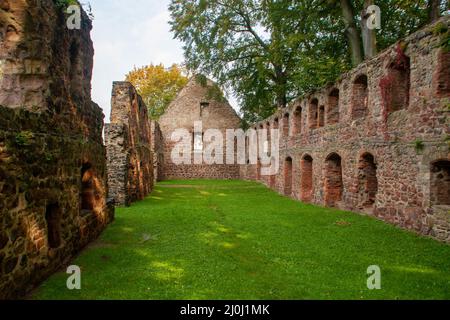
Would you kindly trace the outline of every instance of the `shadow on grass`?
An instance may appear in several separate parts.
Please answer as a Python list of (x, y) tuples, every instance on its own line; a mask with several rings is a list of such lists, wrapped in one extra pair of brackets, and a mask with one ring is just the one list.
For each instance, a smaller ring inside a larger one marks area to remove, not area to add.
[[(423, 238), (371, 218), (352, 213), (306, 205), (280, 196), (270, 190), (249, 189), (236, 189), (236, 182), (215, 182), (221, 189), (208, 186), (200, 188), (157, 188), (150, 197), (127, 208), (118, 208), (116, 221), (103, 233), (101, 237), (72, 263), (82, 267), (82, 291), (69, 291), (65, 286), (67, 277), (65, 273), (54, 274), (34, 295), (34, 299), (450, 299), (450, 247), (430, 239)], [(379, 265), (382, 271), (382, 290), (367, 290), (367, 267), (371, 265)]]

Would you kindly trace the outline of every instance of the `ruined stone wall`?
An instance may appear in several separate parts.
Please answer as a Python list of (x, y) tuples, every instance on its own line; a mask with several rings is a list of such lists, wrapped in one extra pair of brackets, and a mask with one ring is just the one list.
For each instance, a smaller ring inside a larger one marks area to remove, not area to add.
[(151, 148), (152, 146), (153, 162), (153, 170), (154, 182), (161, 181), (163, 176), (164, 152), (162, 136), (162, 133), (158, 122), (154, 121), (151, 121), (152, 143)]
[[(300, 200), (369, 214), (386, 221), (450, 243), (450, 190), (449, 186), (450, 160), (449, 143), (450, 125), (449, 121), (450, 85), (450, 53), (440, 46), (448, 41), (448, 34), (437, 32), (450, 24), (448, 16), (435, 25), (428, 26), (343, 75), (337, 83), (298, 100), (254, 127), (274, 128), (279, 126), (282, 136), (280, 140), (281, 155), (279, 173), (274, 176), (261, 176), (259, 180), (281, 193)], [(257, 179), (256, 165), (248, 165), (241, 168), (242, 178)], [(288, 165), (292, 159), (292, 169)]]
[(63, 9), (58, 9), (51, 0), (34, 1), (32, 0), (0, 1), (0, 299), (19, 297), (66, 263), (84, 246), (98, 235), (113, 218), (114, 208), (108, 205), (106, 198), (107, 193), (105, 151), (102, 141), (103, 117), (101, 109), (91, 101), (90, 86), (93, 57), (93, 47), (90, 37), (91, 23), (83, 11), (81, 30), (67, 30)]
[[(238, 165), (226, 165), (224, 157), (224, 164), (194, 164), (194, 150), (193, 143), (194, 123), (201, 120), (204, 134), (209, 129), (216, 129), (220, 131), (225, 139), (227, 129), (239, 128), (240, 124), (240, 119), (230, 105), (224, 100), (211, 93), (215, 85), (209, 79), (206, 84), (201, 84), (197, 77), (193, 77), (172, 103), (161, 117), (159, 121), (162, 134), (162, 140), (164, 151), (163, 158), (162, 175), (161, 179), (194, 179), (199, 178), (222, 179), (238, 179), (240, 176)], [(172, 150), (177, 142), (172, 140), (172, 133), (178, 129), (184, 129), (191, 133), (191, 141), (187, 142), (191, 151), (190, 158), (193, 164), (174, 164), (171, 157)], [(223, 154), (225, 155), (225, 144), (224, 142)]]
[(130, 82), (114, 82), (112, 91), (111, 114), (111, 123), (105, 126), (105, 140), (107, 151), (109, 196), (115, 200), (116, 205), (128, 205), (132, 202), (142, 199), (149, 194), (153, 186), (153, 158), (151, 150), (151, 128), (150, 121), (148, 117), (147, 108), (142, 99)]

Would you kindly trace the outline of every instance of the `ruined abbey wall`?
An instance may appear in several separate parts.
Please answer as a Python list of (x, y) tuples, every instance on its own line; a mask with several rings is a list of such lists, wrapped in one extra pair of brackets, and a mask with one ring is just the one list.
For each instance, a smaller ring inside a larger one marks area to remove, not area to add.
[(107, 192), (105, 150), (102, 141), (103, 117), (101, 109), (91, 101), (90, 88), (93, 60), (93, 46), (90, 37), (91, 23), (83, 11), (81, 30), (67, 30), (65, 14), (50, 0), (35, 1), (16, 0), (0, 2), (0, 299), (23, 296), (27, 291), (69, 261), (80, 249), (97, 236), (113, 218), (114, 208), (107, 203), (106, 196)]
[[(194, 164), (195, 149), (194, 142), (194, 124), (197, 120), (202, 122), (202, 137), (208, 129), (216, 129), (220, 131), (225, 138), (227, 129), (239, 128), (240, 124), (240, 119), (226, 100), (217, 96), (217, 91), (214, 95), (214, 84), (208, 80), (204, 85), (194, 76), (186, 86), (178, 95), (161, 117), (159, 123), (162, 134), (163, 154), (161, 158), (163, 162), (161, 171), (162, 175), (159, 179), (194, 179), (198, 178), (221, 179), (238, 179), (240, 176), (239, 165), (235, 164), (225, 164), (225, 156), (226, 147), (225, 142), (223, 148), (223, 155), (217, 155), (224, 159), (223, 164)], [(193, 162), (186, 164), (175, 164), (172, 160), (171, 154), (175, 146), (178, 142), (172, 140), (172, 133), (178, 129), (186, 129), (190, 134), (191, 139), (185, 142), (191, 151), (189, 158)]]
[(108, 176), (109, 188), (109, 196), (114, 199), (116, 205), (128, 205), (132, 202), (142, 199), (151, 192), (153, 184), (153, 157), (151, 147), (151, 126), (147, 111), (147, 107), (130, 82), (114, 82), (112, 91), (111, 112), (110, 124), (107, 124), (105, 128), (105, 141), (107, 148)]
[(242, 166), (241, 173), (243, 178), (261, 181), (279, 192), (298, 200), (365, 213), (402, 227), (445, 241), (450, 242), (450, 147), (449, 143), (450, 125), (449, 115), (450, 91), (450, 53), (441, 44), (448, 42), (448, 27), (450, 18), (446, 17), (436, 24), (419, 31), (342, 76), (337, 83), (297, 100), (268, 119), (255, 124), (254, 128), (280, 128), (280, 169), (278, 174), (273, 176), (261, 176), (258, 172), (259, 164)]
[(154, 183), (162, 180), (163, 175), (163, 171), (164, 156), (163, 139), (161, 130), (158, 121), (151, 121), (151, 139), (152, 137), (151, 143), (153, 158), (153, 173)]

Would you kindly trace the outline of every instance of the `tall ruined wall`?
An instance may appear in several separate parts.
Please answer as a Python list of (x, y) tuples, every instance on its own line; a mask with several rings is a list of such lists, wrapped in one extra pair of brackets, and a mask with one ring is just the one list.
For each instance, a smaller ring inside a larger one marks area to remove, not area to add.
[(152, 191), (153, 181), (153, 158), (151, 150), (151, 125), (149, 120), (146, 106), (130, 82), (114, 82), (112, 91), (111, 114), (111, 123), (106, 125), (105, 130), (105, 138), (107, 150), (109, 193), (110, 197), (114, 199), (117, 205), (128, 205), (132, 202), (142, 199)]
[(105, 151), (102, 141), (103, 117), (101, 109), (91, 101), (90, 90), (91, 73), (93, 62), (93, 47), (90, 37), (91, 23), (83, 11), (81, 30), (67, 30), (63, 10), (56, 8), (52, 1), (3, 0), (0, 4), (0, 299), (17, 297), (24, 294), (35, 285), (70, 260), (80, 249), (97, 236), (112, 219), (114, 210), (106, 201), (107, 193)]
[[(226, 135), (226, 129), (240, 128), (240, 119), (230, 105), (224, 100), (220, 99), (215, 95), (211, 93), (214, 84), (209, 80), (203, 86), (197, 78), (193, 77), (186, 86), (181, 91), (176, 98), (169, 106), (165, 113), (160, 118), (159, 123), (162, 134), (162, 140), (164, 151), (163, 157), (162, 175), (161, 179), (177, 179), (181, 178), (188, 179), (204, 178), (223, 179), (239, 179), (239, 165), (215, 164), (211, 165), (203, 164), (193, 164), (174, 164), (171, 157), (172, 150), (177, 142), (172, 141), (172, 133), (178, 129), (185, 129), (191, 133), (191, 159), (194, 159), (194, 149), (193, 145), (194, 125), (195, 121), (201, 121), (203, 133), (210, 129), (216, 129), (221, 131), (224, 138)], [(225, 143), (223, 153), (225, 156)]]
[(151, 124), (152, 134), (152, 145), (151, 143), (153, 158), (153, 170), (154, 182), (161, 181), (163, 176), (164, 153), (162, 133), (158, 122), (152, 120)]
[(449, 25), (449, 17), (445, 17), (438, 24), (427, 27), (342, 76), (337, 83), (296, 101), (267, 120), (255, 124), (255, 128), (280, 128), (281, 137), (280, 141), (280, 172), (274, 176), (261, 176), (256, 173), (257, 165), (242, 166), (241, 171), (243, 178), (258, 179), (279, 192), (303, 201), (366, 213), (400, 226), (450, 242), (450, 154), (449, 149), (450, 53), (440, 45), (448, 42), (448, 33), (439, 32)]

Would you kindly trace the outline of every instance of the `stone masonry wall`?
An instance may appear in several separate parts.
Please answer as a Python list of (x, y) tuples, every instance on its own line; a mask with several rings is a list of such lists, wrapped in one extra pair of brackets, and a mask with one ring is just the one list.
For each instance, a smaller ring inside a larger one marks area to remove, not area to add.
[[(202, 85), (194, 76), (186, 86), (178, 95), (161, 117), (159, 122), (162, 135), (163, 151), (164, 153), (162, 158), (163, 162), (161, 179), (195, 179), (199, 178), (222, 179), (238, 179), (240, 174), (238, 165), (216, 164), (211, 165), (203, 164), (193, 164), (194, 155), (193, 140), (194, 122), (201, 121), (202, 125), (203, 133), (210, 129), (216, 129), (221, 131), (224, 137), (226, 136), (226, 129), (240, 128), (240, 119), (230, 105), (225, 101), (211, 95), (211, 89), (214, 84), (208, 80), (206, 84)], [(178, 129), (185, 129), (191, 133), (191, 152), (190, 156), (192, 164), (184, 164), (178, 165), (174, 164), (171, 158), (171, 153), (176, 142), (172, 141), (172, 133)], [(225, 155), (225, 143), (223, 153)]]
[(342, 76), (338, 82), (297, 100), (268, 119), (255, 124), (254, 128), (272, 128), (280, 126), (280, 132), (285, 132), (280, 139), (280, 169), (277, 175), (259, 177), (255, 172), (258, 165), (248, 165), (241, 168), (242, 177), (251, 180), (257, 179), (281, 193), (288, 191), (287, 195), (295, 199), (369, 214), (391, 223), (450, 243), (450, 190), (449, 186), (450, 168), (449, 136), (450, 132), (449, 114), (450, 92), (450, 53), (440, 46), (448, 41), (448, 34), (436, 32), (448, 27), (450, 18), (445, 16), (437, 23), (417, 32)]
[(63, 9), (56, 8), (52, 0), (2, 0), (0, 4), (0, 299), (10, 299), (22, 296), (50, 274), (59, 269), (100, 233), (113, 218), (114, 208), (107, 203), (107, 195), (105, 149), (102, 142), (103, 116), (101, 109), (91, 101), (90, 88), (93, 60), (93, 47), (90, 37), (91, 23), (83, 11), (81, 30), (67, 30)]
[(105, 138), (107, 149), (108, 172), (109, 196), (115, 200), (116, 205), (128, 205), (132, 202), (142, 199), (152, 191), (153, 183), (153, 158), (151, 148), (151, 126), (147, 112), (147, 108), (142, 99), (137, 93), (134, 87), (128, 82), (114, 82), (112, 91), (111, 114), (111, 123), (106, 125), (105, 130)]
[(154, 182), (161, 181), (163, 176), (163, 172), (164, 156), (164, 152), (162, 138), (162, 133), (158, 122), (154, 121), (151, 121), (151, 125), (152, 145), (151, 143), (153, 158), (153, 170)]

